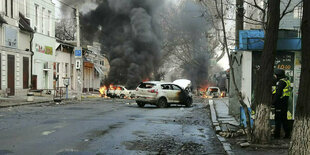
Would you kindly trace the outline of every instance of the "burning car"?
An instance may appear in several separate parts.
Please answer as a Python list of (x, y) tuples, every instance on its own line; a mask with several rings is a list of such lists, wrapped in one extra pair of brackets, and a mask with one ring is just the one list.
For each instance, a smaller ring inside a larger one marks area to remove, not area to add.
[(109, 85), (111, 86), (107, 89), (106, 94), (108, 97), (115, 98), (115, 97), (120, 98), (126, 98), (131, 96), (131, 92), (124, 87), (125, 86), (119, 85), (115, 85), (117, 86)]
[(221, 97), (221, 92), (219, 88), (217, 87), (209, 87), (206, 92), (206, 97), (209, 98), (217, 98)]
[(179, 104), (184, 105), (189, 108), (192, 104), (192, 97), (189, 92), (180, 87), (180, 86), (173, 83), (156, 81), (147, 81), (145, 82), (141, 82), (137, 88), (136, 89), (136, 103), (137, 103), (139, 107), (144, 107), (146, 103), (147, 104), (155, 105), (162, 108), (164, 107), (168, 107), (172, 104)]

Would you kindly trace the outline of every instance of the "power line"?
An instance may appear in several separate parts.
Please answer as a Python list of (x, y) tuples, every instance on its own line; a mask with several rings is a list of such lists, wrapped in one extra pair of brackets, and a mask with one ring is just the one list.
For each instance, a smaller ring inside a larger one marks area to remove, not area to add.
[(68, 7), (73, 8), (71, 9), (76, 10), (76, 8), (71, 6), (71, 5), (68, 4), (60, 0), (56, 0), (59, 2)]

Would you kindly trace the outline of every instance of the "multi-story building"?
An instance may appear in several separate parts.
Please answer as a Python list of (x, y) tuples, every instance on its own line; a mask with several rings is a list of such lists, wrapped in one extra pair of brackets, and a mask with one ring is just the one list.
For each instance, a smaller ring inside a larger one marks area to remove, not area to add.
[(30, 26), (30, 21), (26, 18), (25, 18), (23, 10), (21, 8), (25, 3), (25, 1), (13, 0), (1, 0), (0, 3), (0, 63), (0, 94), (3, 95), (4, 94), (14, 96), (12, 95), (17, 95), (26, 94), (27, 91), (30, 85), (31, 65), (32, 54), (31, 53), (31, 42), (33, 34), (33, 31)]
[(35, 30), (34, 36), (32, 42), (32, 49), (34, 54), (32, 64), (33, 62), (32, 82), (34, 89), (53, 89), (54, 87), (53, 81), (54, 81), (53, 71), (55, 59), (55, 48), (56, 44), (55, 31), (55, 4), (50, 0), (30, 0), (32, 1), (24, 0), (20, 0), (25, 5), (22, 5), (21, 10), (26, 16), (30, 21), (31, 27)]
[(92, 69), (88, 67), (87, 66), (87, 62), (84, 66), (84, 88), (87, 88), (85, 90), (91, 91), (93, 89), (99, 89), (101, 85), (102, 86), (105, 79), (107, 79), (110, 67), (108, 60), (106, 56), (101, 54), (101, 44), (96, 42), (94, 42), (92, 46), (88, 46), (88, 50), (92, 52), (85, 55), (87, 60), (91, 60), (89, 61), (93, 63), (93, 67)]
[[(302, 14), (302, 5), (301, 0), (284, 0), (280, 2), (280, 12), (282, 13), (284, 9), (287, 7), (287, 12), (288, 12), (281, 20), (279, 25), (279, 29), (294, 30), (300, 31), (300, 25)], [(245, 12), (245, 21), (244, 26), (245, 24), (245, 29), (263, 29), (262, 25), (259, 21), (267, 20), (267, 15), (266, 0), (256, 0), (258, 6), (266, 11), (265, 18), (263, 16), (264, 14), (257, 8), (253, 6), (255, 4), (253, 0), (246, 0), (247, 3), (244, 4)], [(288, 8), (287, 5), (289, 1), (290, 1)]]

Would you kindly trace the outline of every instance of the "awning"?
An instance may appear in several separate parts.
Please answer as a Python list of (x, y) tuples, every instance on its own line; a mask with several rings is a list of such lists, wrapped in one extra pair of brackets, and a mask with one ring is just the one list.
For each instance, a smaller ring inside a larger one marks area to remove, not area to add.
[(19, 18), (20, 16), (19, 23), (19, 28), (22, 30), (33, 33), (36, 32), (31, 28), (29, 19), (26, 19), (23, 14), (19, 13)]
[(98, 65), (94, 65), (95, 69), (97, 70), (100, 75), (104, 75), (104, 73)]

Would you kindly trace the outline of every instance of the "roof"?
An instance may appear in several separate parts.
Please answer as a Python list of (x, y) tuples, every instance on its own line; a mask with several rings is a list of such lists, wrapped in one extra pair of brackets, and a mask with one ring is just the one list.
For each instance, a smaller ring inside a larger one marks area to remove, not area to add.
[[(262, 51), (264, 46), (264, 31), (262, 30), (243, 30), (239, 31), (239, 49), (236, 50)], [(290, 31), (281, 30), (278, 31), (283, 33), (280, 34), (282, 34), (281, 37), (278, 38), (277, 45), (277, 50), (280, 51), (300, 51), (301, 49), (301, 38), (297, 38), (293, 36), (289, 33)]]
[(147, 83), (160, 84), (174, 84), (171, 82), (157, 81), (146, 81), (142, 83)]
[(29, 19), (25, 18), (25, 16), (23, 14), (19, 13), (19, 18), (20, 16), (19, 23), (19, 28), (22, 30), (33, 33), (36, 32), (31, 28)]
[(0, 15), (0, 24), (5, 23), (7, 23), (5, 19)]

